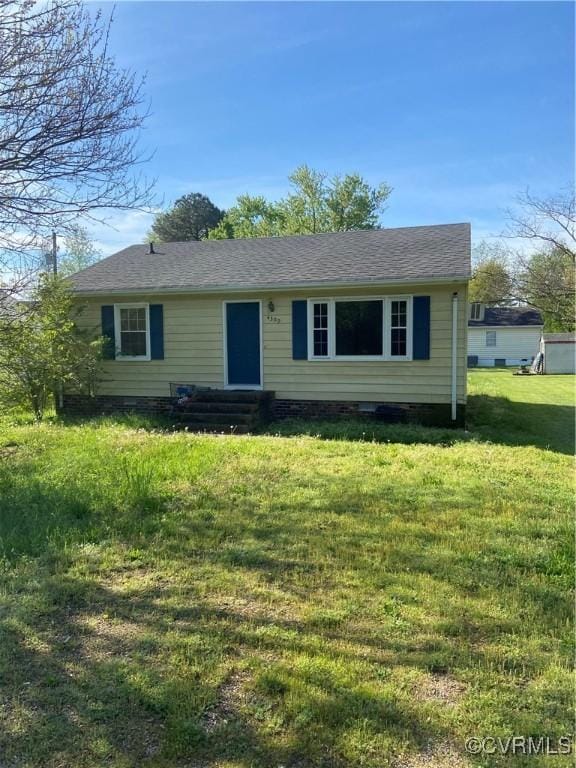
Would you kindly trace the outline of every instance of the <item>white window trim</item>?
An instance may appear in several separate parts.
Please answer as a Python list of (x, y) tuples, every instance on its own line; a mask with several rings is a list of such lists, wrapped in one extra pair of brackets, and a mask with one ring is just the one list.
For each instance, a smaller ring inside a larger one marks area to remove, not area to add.
[(471, 302), (470, 307), (470, 319), (475, 321), (479, 321), (482, 317), (481, 304), (480, 302)]
[[(411, 361), (413, 354), (413, 307), (412, 296), (392, 296), (386, 297), (385, 306), (385, 318), (384, 323), (385, 337), (385, 355), (387, 360), (392, 361)], [(406, 355), (400, 356), (391, 354), (391, 326), (392, 302), (396, 300), (404, 300), (407, 302), (406, 313)]]
[[(151, 360), (150, 326), (149, 303), (130, 303), (114, 304), (115, 333), (116, 359), (120, 361), (131, 361), (138, 362)], [(131, 309), (140, 309), (144, 308), (146, 313), (146, 355), (140, 356), (130, 356), (122, 355), (121, 350), (121, 318), (120, 313), (122, 309)]]
[[(485, 347), (493, 349), (497, 347), (497, 334), (496, 330), (488, 330), (486, 331), (485, 342)], [(494, 342), (493, 344), (488, 344), (488, 336), (489, 334), (493, 334)]]
[[(318, 297), (308, 299), (307, 316), (307, 322), (308, 360), (318, 362), (326, 361), (365, 362), (375, 361), (398, 362), (411, 361), (413, 353), (412, 345), (413, 327), (413, 295), (391, 295), (388, 296)], [(337, 302), (350, 302), (354, 301), (383, 301), (383, 355), (365, 355), (360, 356), (349, 355), (344, 356), (335, 354), (335, 307)], [(391, 355), (391, 302), (398, 300), (407, 300), (407, 354), (403, 356)], [(317, 303), (328, 303), (328, 356), (317, 356), (313, 355), (314, 345), (314, 315), (313, 306)]]

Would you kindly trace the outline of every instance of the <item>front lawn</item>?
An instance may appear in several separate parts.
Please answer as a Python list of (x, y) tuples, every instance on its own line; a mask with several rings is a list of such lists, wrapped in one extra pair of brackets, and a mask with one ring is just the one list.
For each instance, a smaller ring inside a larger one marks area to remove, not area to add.
[[(507, 371), (471, 372), (471, 429), (467, 433), (396, 427), (370, 430), (350, 425), (350, 439), (327, 440), (311, 436), (202, 436), (145, 431), (109, 420), (36, 426), (5, 419), (0, 427), (0, 765), (4, 768), (129, 768), (312, 768), (461, 768), (465, 766), (569, 766), (572, 757), (468, 755), (463, 747), (467, 736), (562, 736), (572, 731), (572, 631), (573, 499), (571, 449), (574, 377), (514, 377)], [(330, 429), (330, 425), (315, 425), (311, 435)]]

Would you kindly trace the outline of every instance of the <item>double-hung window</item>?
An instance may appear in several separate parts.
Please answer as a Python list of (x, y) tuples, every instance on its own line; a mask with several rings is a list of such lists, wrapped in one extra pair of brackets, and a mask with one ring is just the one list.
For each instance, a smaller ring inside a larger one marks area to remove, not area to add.
[(309, 359), (316, 360), (410, 360), (412, 356), (411, 332), (412, 318), (412, 297), (403, 297), (325, 299), (309, 300), (308, 305), (309, 349)]
[(496, 331), (486, 331), (486, 346), (489, 347), (496, 347), (497, 345), (496, 335)]
[(313, 323), (313, 356), (321, 358), (328, 356), (329, 352), (328, 343), (328, 310), (329, 304), (326, 302), (317, 302), (312, 305)]
[(116, 304), (115, 309), (115, 328), (117, 359), (132, 360), (150, 360), (150, 337), (149, 308), (147, 304)]
[(477, 302), (470, 303), (470, 319), (478, 321), (482, 319), (482, 310), (481, 312), (482, 307), (481, 303)]
[(407, 357), (408, 353), (408, 299), (393, 299), (389, 301), (390, 313), (390, 322), (389, 326), (390, 336), (390, 357), (401, 358)]

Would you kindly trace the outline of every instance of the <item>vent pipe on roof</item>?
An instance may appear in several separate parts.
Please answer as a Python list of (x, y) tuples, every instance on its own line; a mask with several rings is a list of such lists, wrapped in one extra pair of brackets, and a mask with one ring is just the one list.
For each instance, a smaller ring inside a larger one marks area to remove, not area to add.
[(152, 241), (150, 241), (149, 246), (149, 254), (155, 254), (154, 246), (154, 242)]

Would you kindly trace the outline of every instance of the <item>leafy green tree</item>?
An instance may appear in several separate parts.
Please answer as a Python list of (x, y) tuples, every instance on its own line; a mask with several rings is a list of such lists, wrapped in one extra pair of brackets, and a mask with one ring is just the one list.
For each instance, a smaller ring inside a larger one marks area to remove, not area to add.
[(100, 260), (102, 256), (101, 252), (96, 248), (90, 238), (86, 229), (78, 225), (65, 239), (63, 255), (58, 259), (58, 273), (63, 276), (68, 276), (88, 267)]
[(329, 228), (334, 231), (362, 230), (377, 229), (379, 225), (379, 215), (385, 208), (386, 202), (392, 190), (387, 184), (383, 183), (373, 189), (359, 174), (349, 174), (343, 177), (335, 176), (332, 180), (328, 189), (326, 201), (330, 215)]
[(513, 273), (509, 266), (507, 254), (500, 245), (493, 245), (483, 242), (474, 249), (474, 263), (472, 277), (469, 286), (469, 302), (480, 302), (490, 306), (504, 305), (509, 304), (515, 300), (515, 290)]
[(29, 302), (19, 304), (16, 311), (8, 317), (0, 318), (0, 399), (7, 404), (25, 405), (31, 409), (36, 420), (40, 421), (53, 395), (64, 388), (94, 394), (98, 379), (102, 354), (102, 338), (95, 339), (79, 330), (75, 322), (75, 317), (78, 311), (73, 302), (71, 293), (64, 279), (43, 274)]
[(236, 203), (226, 214), (218, 226), (209, 233), (209, 239), (248, 238), (270, 236), (276, 236), (282, 233), (283, 227), (283, 213), (275, 204), (269, 202), (262, 196), (252, 196), (245, 194), (238, 197)]
[(376, 229), (379, 225), (379, 214), (383, 211), (391, 190), (385, 183), (373, 188), (359, 174), (349, 174), (328, 179), (328, 175), (304, 165), (296, 169), (289, 177), (291, 191), (286, 197), (272, 203), (261, 196), (241, 195), (234, 206), (228, 210), (219, 226), (210, 232), (209, 237), (213, 239), (308, 234), (363, 229)]
[(160, 242), (195, 241), (205, 239), (211, 230), (217, 227), (225, 213), (215, 206), (207, 196), (199, 193), (190, 193), (179, 198), (170, 210), (157, 214), (148, 239)]
[(519, 291), (528, 303), (541, 311), (544, 319), (545, 330), (555, 332), (574, 331), (576, 307), (575, 300), (575, 273), (573, 257), (565, 250), (553, 247), (535, 254), (525, 261), (518, 277)]
[(328, 189), (326, 183), (327, 175), (303, 165), (296, 169), (288, 178), (294, 192), (290, 193), (285, 199), (278, 202), (284, 216), (284, 234), (311, 234), (330, 231), (329, 212), (327, 201)]

